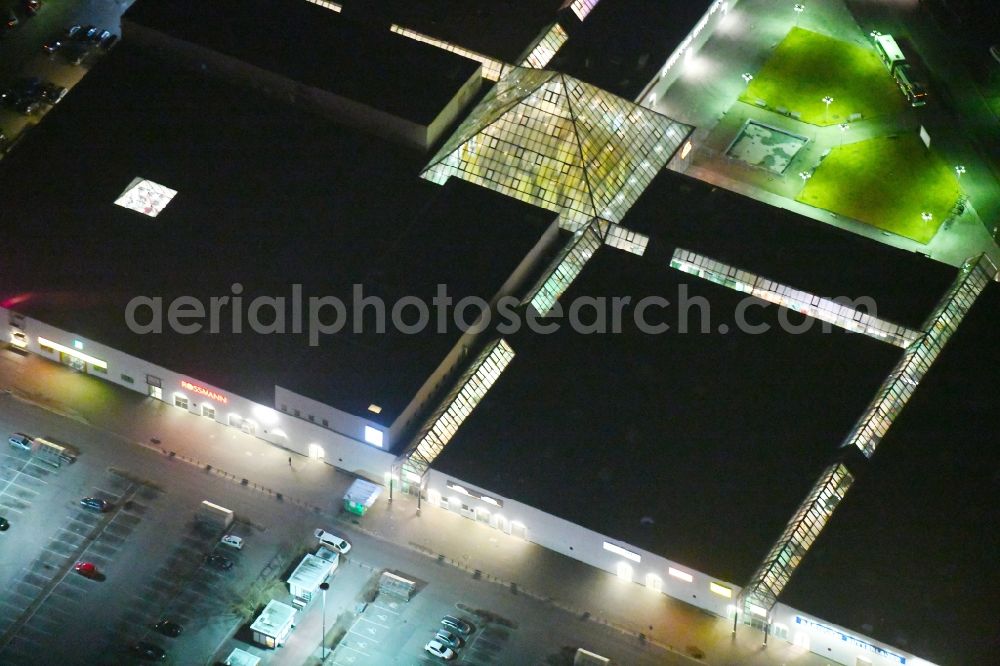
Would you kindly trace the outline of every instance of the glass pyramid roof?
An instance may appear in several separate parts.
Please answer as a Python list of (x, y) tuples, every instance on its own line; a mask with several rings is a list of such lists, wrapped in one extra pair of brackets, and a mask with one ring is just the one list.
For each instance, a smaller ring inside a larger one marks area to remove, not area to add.
[(683, 142), (693, 128), (559, 72), (513, 67), (465, 120), (425, 168), (421, 176), (442, 185), (452, 175), (561, 214), (560, 224), (576, 232), (596, 217), (618, 223)]

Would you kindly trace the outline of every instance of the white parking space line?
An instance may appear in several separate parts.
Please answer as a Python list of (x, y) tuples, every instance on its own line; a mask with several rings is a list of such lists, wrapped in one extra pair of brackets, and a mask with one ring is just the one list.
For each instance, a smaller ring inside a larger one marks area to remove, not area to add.
[[(341, 644), (338, 648), (345, 650), (349, 650), (353, 652), (357, 652), (357, 653), (366, 657), (370, 656), (370, 654), (361, 650), (345, 644)], [(354, 663), (353, 661), (349, 663)], [(339, 660), (339, 654), (338, 657)]]
[(394, 602), (390, 602), (386, 604), (377, 601), (371, 605), (372, 607), (398, 616), (400, 612), (396, 603)]

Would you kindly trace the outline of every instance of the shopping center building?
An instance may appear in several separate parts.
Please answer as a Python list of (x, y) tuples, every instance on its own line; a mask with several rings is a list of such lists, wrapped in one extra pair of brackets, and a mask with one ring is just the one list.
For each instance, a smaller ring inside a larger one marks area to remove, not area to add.
[[(358, 121), (350, 103), (363, 103), (399, 120), (416, 117), (407, 107), (390, 109), (363, 87), (336, 90), (337, 103), (316, 106), (318, 84), (282, 60), (266, 63), (199, 34), (179, 35), (134, 5), (122, 45), (88, 75), (0, 165), (23, 242), (0, 249), (8, 276), (0, 287), (0, 317), (12, 345), (343, 469), (510, 535), (536, 543), (733, 621), (739, 631), (762, 631), (843, 664), (922, 664), (924, 656), (949, 661), (936, 642), (899, 644), (893, 631), (814, 596), (834, 585), (821, 567), (833, 540), (878, 503), (879, 464), (907, 447), (889, 428), (939, 365), (955, 373), (983, 337), (985, 311), (996, 304), (995, 266), (974, 257), (959, 271), (704, 185), (668, 170), (685, 159), (693, 129), (563, 73), (512, 65), (483, 96), (470, 92), (486, 74), (466, 56), (421, 54), (458, 74), (412, 103), (426, 122), (421, 136)], [(475, 298), (491, 316), (506, 302), (523, 321), (564, 324), (553, 334), (483, 327), (377, 331), (376, 306), (357, 309), (355, 287), (389, 305), (432, 301), (443, 284), (454, 302)], [(621, 333), (580, 332), (569, 324), (574, 302), (585, 325), (594, 304), (628, 296)], [(351, 3), (337, 9), (311, 4), (340, 36), (374, 28), (348, 25)], [(909, 609), (887, 588), (869, 603), (889, 617)], [(703, 40), (726, 3), (715, 2), (684, 48)], [(316, 310), (326, 297), (346, 303), (347, 326), (334, 332), (337, 307)], [(770, 332), (750, 335), (733, 316), (743, 309)], [(164, 332), (154, 333), (156, 298), (162, 299)], [(87, 254), (83, 272), (57, 258)], [(938, 358), (955, 331), (963, 346)], [(976, 332), (964, 337), (959, 325), (968, 312)], [(142, 104), (116, 103), (123, 89)], [(642, 313), (655, 332), (634, 325)], [(202, 326), (178, 333), (176, 323)]]

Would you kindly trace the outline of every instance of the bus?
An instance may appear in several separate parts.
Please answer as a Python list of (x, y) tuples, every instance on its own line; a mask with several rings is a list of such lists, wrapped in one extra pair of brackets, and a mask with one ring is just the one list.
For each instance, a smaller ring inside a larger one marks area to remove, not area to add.
[(889, 71), (894, 74), (894, 71), (897, 65), (905, 62), (905, 56), (894, 38), (890, 35), (882, 35), (880, 34), (875, 37), (875, 49), (880, 58)]
[(78, 451), (68, 444), (55, 442), (41, 437), (37, 437), (32, 440), (32, 454), (36, 458), (55, 467), (59, 467), (63, 464), (72, 464), (76, 459), (78, 455)]
[(928, 93), (927, 78), (923, 73), (919, 58), (914, 54), (911, 48), (905, 48), (890, 35), (876, 34), (875, 39), (875, 48), (879, 57), (890, 73), (908, 102), (914, 107), (921, 107), (927, 103)]

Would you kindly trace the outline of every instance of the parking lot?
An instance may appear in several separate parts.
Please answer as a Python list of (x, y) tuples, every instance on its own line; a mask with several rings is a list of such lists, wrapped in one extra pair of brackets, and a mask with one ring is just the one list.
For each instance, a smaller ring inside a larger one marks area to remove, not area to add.
[(26, 130), (37, 124), (58, 101), (58, 97), (48, 98), (25, 84), (32, 79), (59, 89), (71, 89), (95, 63), (114, 47), (120, 35), (120, 17), (131, 1), (117, 2), (106, 0), (90, 0), (73, 2), (69, 0), (43, 0), (35, 15), (28, 12), (22, 0), (0, 2), (0, 18), (12, 15), (18, 20), (13, 27), (0, 26), (0, 93), (7, 92), (0, 100), (0, 158), (6, 151), (14, 149)]

